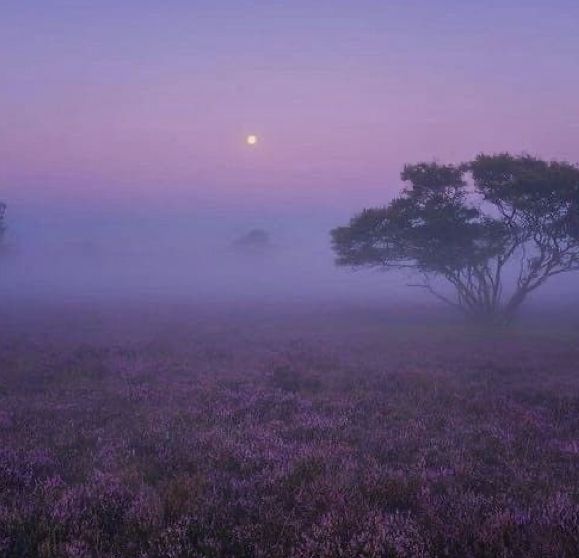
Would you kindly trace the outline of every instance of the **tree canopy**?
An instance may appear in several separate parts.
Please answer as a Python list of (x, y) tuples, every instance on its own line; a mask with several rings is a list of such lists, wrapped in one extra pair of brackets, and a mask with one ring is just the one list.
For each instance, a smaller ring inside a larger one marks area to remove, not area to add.
[[(458, 165), (431, 163), (406, 164), (400, 176), (407, 186), (388, 206), (364, 210), (353, 218), (348, 225), (334, 229), (331, 234), (337, 265), (414, 270), (423, 280), (415, 285), (424, 288), (440, 299), (478, 320), (494, 322), (510, 322), (527, 296), (554, 275), (579, 269), (579, 168), (567, 162), (546, 161), (526, 155), (516, 156), (506, 154), (480, 155), (472, 161)], [(453, 296), (439, 288), (437, 279), (443, 278), (453, 287)], [(509, 288), (505, 283), (507, 278), (513, 280)]]

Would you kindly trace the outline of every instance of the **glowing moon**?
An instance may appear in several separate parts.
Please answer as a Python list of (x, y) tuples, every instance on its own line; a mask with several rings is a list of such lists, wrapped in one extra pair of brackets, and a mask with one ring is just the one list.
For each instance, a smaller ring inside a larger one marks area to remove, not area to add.
[(257, 136), (252, 134), (247, 136), (246, 141), (248, 145), (252, 146), (256, 145), (258, 140)]

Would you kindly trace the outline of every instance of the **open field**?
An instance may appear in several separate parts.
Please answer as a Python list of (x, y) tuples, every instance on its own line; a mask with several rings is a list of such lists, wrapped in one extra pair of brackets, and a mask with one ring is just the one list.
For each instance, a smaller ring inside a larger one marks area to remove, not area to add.
[(438, 557), (576, 557), (579, 550), (579, 328), (517, 330), (492, 336), (425, 313), (384, 312), (364, 309), (189, 308), (176, 305), (147, 310), (78, 308), (7, 313), (0, 353), (0, 555), (10, 557), (130, 558), (163, 557)]

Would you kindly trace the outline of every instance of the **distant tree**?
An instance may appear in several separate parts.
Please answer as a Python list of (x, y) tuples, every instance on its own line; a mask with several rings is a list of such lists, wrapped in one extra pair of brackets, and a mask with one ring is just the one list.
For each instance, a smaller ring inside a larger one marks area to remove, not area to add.
[(4, 235), (6, 227), (5, 224), (6, 204), (1, 202), (0, 203), (0, 241), (1, 241)]
[(235, 245), (238, 247), (254, 250), (261, 250), (267, 248), (270, 242), (270, 238), (267, 232), (262, 229), (253, 229), (243, 235), (235, 241)]
[[(532, 156), (478, 155), (475, 160), (457, 166), (426, 163), (405, 166), (400, 178), (409, 184), (387, 207), (364, 210), (345, 226), (332, 230), (333, 248), (337, 255), (336, 263), (343, 266), (414, 270), (423, 280), (414, 285), (425, 289), (444, 302), (458, 309), (471, 318), (488, 323), (510, 323), (527, 297), (552, 276), (579, 269), (579, 168), (567, 162), (547, 162)], [(454, 288), (452, 296), (440, 290), (438, 279), (442, 278)]]

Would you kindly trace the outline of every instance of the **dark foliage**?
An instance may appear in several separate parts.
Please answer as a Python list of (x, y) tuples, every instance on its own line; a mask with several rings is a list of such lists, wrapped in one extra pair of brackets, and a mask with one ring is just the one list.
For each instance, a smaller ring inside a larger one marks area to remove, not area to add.
[[(547, 162), (527, 156), (479, 155), (474, 161), (457, 166), (421, 163), (404, 167), (401, 177), (410, 185), (386, 207), (366, 210), (352, 219), (349, 225), (331, 231), (338, 265), (392, 269), (409, 269), (419, 273), (424, 281), (415, 285), (426, 289), (443, 301), (458, 308), (470, 317), (488, 323), (509, 323), (529, 294), (555, 275), (579, 269), (579, 168), (564, 162)], [(455, 296), (450, 296), (435, 288), (435, 280), (443, 278), (454, 288)], [(505, 280), (509, 272), (514, 278), (509, 289)], [(472, 189), (465, 179), (468, 174), (472, 179)]]

